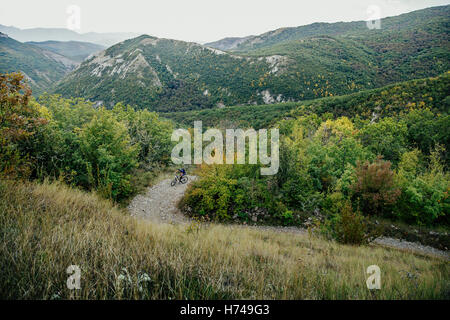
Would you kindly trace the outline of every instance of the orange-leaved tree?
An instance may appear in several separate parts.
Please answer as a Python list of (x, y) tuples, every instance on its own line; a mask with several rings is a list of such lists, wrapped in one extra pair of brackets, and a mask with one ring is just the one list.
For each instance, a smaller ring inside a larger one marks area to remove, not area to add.
[(394, 173), (391, 169), (391, 163), (388, 161), (384, 161), (380, 156), (372, 163), (366, 162), (364, 163), (358, 162), (356, 169), (356, 180), (352, 187), (354, 194), (359, 200), (360, 209), (366, 214), (383, 215), (391, 213), (389, 211), (395, 203), (400, 195), (401, 191), (395, 187), (394, 178)]
[(48, 121), (40, 117), (37, 109), (29, 105), (31, 94), (31, 90), (25, 82), (22, 74), (18, 73), (12, 73), (10, 74), (0, 74), (0, 173), (9, 176), (26, 176), (30, 171), (31, 164), (27, 158), (27, 155), (20, 152), (18, 145), (21, 141), (27, 139), (34, 134), (36, 127), (44, 124)]

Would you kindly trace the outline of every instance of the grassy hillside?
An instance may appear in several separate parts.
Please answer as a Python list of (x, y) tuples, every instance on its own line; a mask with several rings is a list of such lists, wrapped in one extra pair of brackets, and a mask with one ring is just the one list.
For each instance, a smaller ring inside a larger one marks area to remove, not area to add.
[[(357, 247), (340, 245), (313, 237), (217, 225), (199, 226), (195, 224), (188, 226), (156, 225), (131, 218), (105, 200), (101, 200), (93, 194), (78, 191), (57, 183), (34, 184), (1, 180), (0, 185), (0, 266), (2, 271), (0, 278), (0, 298), (5, 299), (272, 299), (449, 299), (449, 267), (447, 261), (379, 247)], [(377, 264), (382, 270), (382, 290), (372, 291), (366, 289), (366, 267)], [(81, 268), (81, 290), (71, 291), (66, 288), (67, 267), (75, 264)]]
[(450, 101), (448, 89), (450, 85), (450, 73), (448, 72), (440, 76), (403, 82), (381, 88), (363, 91), (349, 95), (296, 102), (270, 105), (244, 106), (237, 106), (218, 109), (185, 112), (165, 113), (161, 115), (185, 126), (193, 126), (193, 122), (199, 120), (203, 121), (204, 126), (211, 126), (231, 128), (236, 127), (252, 127), (256, 129), (265, 128), (286, 117), (291, 117), (305, 111), (310, 111), (320, 115), (328, 112), (332, 113), (335, 117), (344, 116), (352, 117), (358, 115), (364, 119), (371, 119), (373, 112), (381, 116), (398, 114), (411, 108), (420, 106), (427, 107), (442, 113), (447, 113), (450, 109)]

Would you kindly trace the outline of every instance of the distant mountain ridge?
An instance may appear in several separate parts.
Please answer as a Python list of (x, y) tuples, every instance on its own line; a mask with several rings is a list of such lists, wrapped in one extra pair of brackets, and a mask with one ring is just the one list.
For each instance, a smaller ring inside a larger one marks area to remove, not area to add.
[(64, 28), (36, 28), (22, 29), (11, 26), (5, 26), (0, 24), (0, 32), (7, 34), (9, 37), (21, 42), (27, 42), (34, 41), (32, 42), (56, 41), (72, 41), (89, 42), (101, 45), (107, 47), (127, 39), (134, 38), (140, 34), (134, 33), (98, 33), (94, 32), (84, 33), (80, 33)]
[(75, 62), (80, 63), (89, 56), (105, 49), (104, 46), (92, 43), (75, 41), (46, 41), (42, 42), (27, 42), (25, 43), (40, 47), (45, 50), (51, 51), (69, 58)]
[[(288, 28), (273, 32), (269, 36), (273, 44), (245, 51), (226, 52), (219, 49), (188, 42), (157, 38), (145, 35), (119, 43), (85, 61), (72, 73), (68, 75), (55, 86), (54, 92), (68, 96), (79, 96), (110, 106), (118, 102), (128, 103), (138, 107), (163, 112), (185, 111), (234, 105), (269, 104), (348, 94), (362, 90), (380, 87), (397, 82), (438, 75), (450, 70), (449, 36), (450, 32), (450, 6), (425, 9), (396, 17), (382, 19), (382, 30), (369, 30), (364, 22), (341, 23), (339, 29), (342, 35), (316, 35), (297, 40), (279, 41)], [(309, 35), (316, 33), (313, 29), (322, 29), (325, 24), (316, 24), (308, 27)], [(355, 27), (362, 32), (348, 31)], [(237, 43), (232, 38), (229, 43)]]
[[(338, 36), (349, 35), (347, 36), (369, 34), (372, 30), (368, 29), (366, 21), (355, 21), (353, 22), (344, 22), (328, 23), (318, 22), (307, 25), (296, 27), (281, 28), (258, 35), (243, 37), (225, 38), (214, 42), (206, 43), (205, 45), (222, 50), (240, 52), (250, 51), (268, 47), (288, 41), (306, 39), (310, 37), (325, 35), (330, 36)], [(431, 19), (437, 16), (449, 16), (449, 5), (428, 8), (407, 13), (397, 16), (385, 18), (381, 19), (381, 29), (388, 31), (392, 31), (405, 28), (409, 25), (415, 25), (419, 19)]]
[(230, 51), (234, 49), (237, 49), (240, 44), (244, 43), (248, 40), (256, 36), (248, 36), (246, 37), (228, 37), (214, 42), (206, 43), (205, 46), (206, 46), (226, 51)]

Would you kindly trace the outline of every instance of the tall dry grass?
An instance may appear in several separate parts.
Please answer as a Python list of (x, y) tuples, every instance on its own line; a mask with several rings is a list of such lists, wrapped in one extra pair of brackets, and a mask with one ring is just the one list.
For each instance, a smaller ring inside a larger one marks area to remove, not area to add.
[[(426, 299), (449, 298), (450, 279), (448, 263), (442, 259), (413, 255), (409, 253), (378, 247), (357, 247), (341, 245), (305, 235), (296, 235), (218, 225), (190, 226), (157, 225), (129, 217), (125, 212), (92, 194), (73, 189), (57, 183), (35, 184), (3, 180), (0, 184), (0, 298), (5, 299), (222, 299), (226, 298), (273, 299)], [(366, 288), (366, 268), (374, 263), (381, 268), (381, 290), (371, 291)], [(66, 286), (66, 267), (77, 264), (81, 269), (81, 290), (69, 290)]]

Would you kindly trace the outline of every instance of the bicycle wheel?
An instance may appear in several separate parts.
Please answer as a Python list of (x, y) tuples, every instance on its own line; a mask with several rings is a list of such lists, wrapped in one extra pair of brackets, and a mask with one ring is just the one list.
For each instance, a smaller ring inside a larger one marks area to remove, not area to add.
[(187, 183), (188, 179), (186, 176), (183, 176), (180, 180), (181, 183), (183, 184)]
[(174, 179), (171, 183), (172, 188), (174, 185), (175, 187), (176, 182), (177, 184), (177, 179)]

